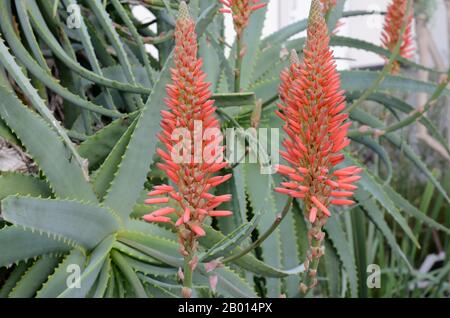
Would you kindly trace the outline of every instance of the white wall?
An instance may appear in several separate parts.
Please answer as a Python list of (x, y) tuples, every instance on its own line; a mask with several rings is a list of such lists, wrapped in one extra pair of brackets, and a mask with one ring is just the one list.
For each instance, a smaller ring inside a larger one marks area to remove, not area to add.
[[(269, 11), (269, 17), (278, 17), (268, 19), (266, 25), (265, 31), (269, 32), (275, 29), (280, 28), (296, 21), (307, 18), (311, 0), (271, 0), (273, 13)], [(383, 22), (383, 16), (372, 16), (370, 17), (357, 17), (345, 19), (345, 24), (339, 28), (338, 35), (347, 36), (366, 40), (377, 44), (381, 44), (379, 40)], [(344, 48), (335, 48), (335, 57), (346, 59), (344, 60), (338, 60), (338, 67), (342, 69), (352, 67), (377, 65), (383, 62), (381, 58), (374, 54), (367, 53), (362, 51)], [(368, 1), (356, 0), (347, 0), (345, 10), (385, 10), (389, 1), (387, 0), (372, 0)], [(349, 61), (350, 57), (353, 60)]]
[[(263, 31), (263, 36), (266, 36), (285, 26), (300, 20), (305, 19), (308, 15), (311, 0), (269, 0), (268, 12)], [(360, 39), (380, 45), (380, 35), (382, 28), (384, 18), (378, 15), (355, 17), (344, 19), (345, 23), (339, 30), (339, 35)], [(359, 50), (335, 47), (335, 55), (338, 59), (338, 68), (343, 69), (354, 67), (362, 67), (378, 65), (384, 62), (378, 55)], [(449, 55), (447, 41), (447, 24), (446, 11), (444, 0), (437, 0), (438, 7), (431, 21), (429, 26), (439, 51), (445, 62)], [(368, 10), (385, 11), (390, 0), (347, 0), (345, 10)], [(232, 43), (235, 35), (231, 17), (228, 13), (225, 17), (226, 25), (225, 36), (228, 43)], [(146, 10), (138, 6), (134, 8), (133, 12), (140, 20), (147, 21), (155, 18)], [(158, 52), (152, 46), (148, 46), (149, 51), (156, 56)]]
[[(269, 0), (268, 14), (263, 32), (264, 37), (265, 36), (285, 26), (297, 21), (307, 18), (311, 0)], [(344, 19), (345, 23), (339, 30), (339, 35), (360, 39), (379, 45), (381, 44), (380, 38), (384, 17), (379, 15), (355, 17)], [(343, 58), (338, 61), (338, 68), (343, 69), (353, 67), (363, 67), (379, 65), (384, 62), (378, 55), (355, 49), (341, 48), (334, 48), (336, 58)], [(438, 8), (430, 23), (430, 28), (441, 55), (444, 57), (448, 56), (447, 39), (447, 31), (445, 6), (442, 0), (438, 0)], [(345, 10), (368, 10), (385, 11), (390, 0), (347, 0)], [(226, 37), (231, 44), (234, 34), (231, 18), (228, 16), (226, 20)]]

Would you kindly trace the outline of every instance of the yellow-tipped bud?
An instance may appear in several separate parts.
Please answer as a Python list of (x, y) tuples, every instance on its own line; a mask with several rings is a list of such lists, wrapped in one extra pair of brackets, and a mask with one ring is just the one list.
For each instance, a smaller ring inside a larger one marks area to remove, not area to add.
[(182, 19), (186, 20), (190, 20), (191, 18), (191, 17), (187, 3), (185, 1), (181, 1), (179, 5), (179, 10), (178, 19), (182, 20)]
[(312, 21), (317, 21), (317, 19), (324, 19), (323, 14), (322, 3), (321, 5), (320, 0), (312, 0), (309, 16), (309, 23), (314, 22)]

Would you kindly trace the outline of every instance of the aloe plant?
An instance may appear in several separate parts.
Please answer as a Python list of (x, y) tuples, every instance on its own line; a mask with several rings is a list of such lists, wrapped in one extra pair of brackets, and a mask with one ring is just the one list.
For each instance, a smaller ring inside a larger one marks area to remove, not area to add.
[[(158, 166), (160, 160), (158, 135), (173, 65), (174, 30), (179, 1), (138, 1), (156, 16), (154, 21), (144, 22), (136, 20), (131, 10), (137, 1), (63, 0), (3, 0), (0, 4), (0, 136), (31, 157), (40, 171), (33, 173), (1, 173), (0, 178), (1, 220), (0, 231), (0, 268), (5, 271), (0, 281), (0, 297), (182, 297), (180, 269), (185, 261), (179, 251), (177, 232), (171, 226), (145, 222), (142, 217), (156, 211), (156, 207), (144, 204), (146, 193), (170, 179)], [(325, 253), (318, 269), (318, 285), (309, 295), (360, 297), (371, 296), (406, 296), (417, 292), (409, 290), (409, 283), (429, 279), (427, 294), (444, 295), (450, 290), (445, 278), (450, 270), (447, 265), (423, 277), (417, 270), (422, 256), (417, 247), (429, 247), (431, 232), (447, 242), (450, 229), (448, 215), (449, 183), (427, 166), (403, 137), (401, 130), (419, 120), (450, 154), (447, 142), (424, 113), (398, 97), (397, 93), (424, 92), (432, 95), (426, 109), (439, 97), (450, 95), (445, 83), (423, 82), (401, 74), (390, 74), (386, 71), (348, 70), (340, 72), (350, 117), (354, 124), (348, 134), (353, 143), (346, 152), (345, 166), (355, 166), (362, 170), (355, 198), (357, 205), (334, 210), (325, 226)], [(231, 217), (214, 219), (203, 224), (204, 236), (198, 238), (198, 264), (192, 274), (192, 297), (302, 297), (299, 288), (307, 256), (309, 223), (304, 218), (304, 204), (297, 198), (289, 199), (273, 190), (283, 181), (280, 175), (260, 173), (263, 162), (235, 164), (223, 169), (233, 177), (217, 187), (215, 195), (231, 194), (233, 199), (223, 204), (221, 210), (234, 212)], [(199, 42), (198, 53), (211, 88), (221, 128), (281, 128), (283, 123), (275, 114), (279, 100), (280, 72), (290, 63), (279, 51), (295, 50), (302, 60), (305, 38), (291, 38), (307, 29), (307, 21), (298, 21), (266, 37), (261, 36), (269, 0), (260, 0), (235, 43), (224, 43), (223, 1), (190, 0), (189, 10), (196, 23), (195, 31)], [(438, 200), (431, 214), (395, 191), (393, 161), (400, 152), (428, 180), (428, 186)], [(439, 73), (366, 41), (332, 35), (329, 44), (361, 49), (384, 56), (391, 66), (397, 61), (405, 68)], [(347, 17), (380, 13), (360, 11), (343, 12), (345, 0), (339, 0), (327, 15), (329, 31), (333, 31), (337, 21)], [(387, 285), (380, 290), (368, 290), (366, 266), (372, 263), (380, 264)], [(390, 125), (363, 104), (367, 101), (375, 101), (377, 108), (393, 112), (396, 122)], [(145, 45), (153, 45), (158, 51), (158, 59), (147, 52)], [(397, 270), (403, 274), (401, 284), (395, 286)], [(157, 23), (157, 34), (147, 27)], [(271, 158), (274, 154), (265, 149), (265, 156)], [(248, 145), (253, 135), (245, 134)], [(428, 235), (421, 235), (420, 229), (426, 229)]]

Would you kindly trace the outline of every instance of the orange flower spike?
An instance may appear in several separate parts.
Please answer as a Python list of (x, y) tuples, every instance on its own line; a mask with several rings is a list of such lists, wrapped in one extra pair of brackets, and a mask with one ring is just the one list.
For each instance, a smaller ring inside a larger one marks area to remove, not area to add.
[(242, 37), (244, 29), (248, 26), (250, 17), (253, 12), (266, 6), (268, 3), (260, 3), (260, 0), (219, 0), (225, 7), (219, 10), (223, 13), (231, 13), (233, 18), (234, 27), (238, 38)]
[[(414, 53), (414, 43), (412, 30), (413, 24), (414, 13), (412, 9), (408, 17), (405, 16), (408, 8), (408, 0), (393, 0), (388, 7), (385, 17), (381, 39), (383, 47), (392, 52), (394, 51), (400, 39), (400, 34), (405, 18), (407, 19), (407, 25), (403, 37), (400, 49), (399, 56), (409, 59), (413, 57)], [(400, 70), (399, 62), (395, 60), (392, 71), (392, 74), (397, 74)]]
[[(322, 15), (322, 9), (318, 1), (313, 1), (309, 22), (307, 42), (304, 49), (305, 55), (303, 64), (299, 60), (294, 50), (291, 55), (291, 66), (282, 72), (281, 77), (279, 115), (285, 121), (284, 130), (288, 136), (283, 143), (287, 151), (282, 153), (283, 158), (290, 162), (290, 166), (278, 165), (278, 172), (289, 178), (289, 182), (284, 182), (278, 192), (291, 194), (295, 184), (305, 195), (305, 203), (309, 211), (313, 206), (319, 209), (318, 216), (326, 217), (329, 212), (329, 207), (333, 191), (335, 195), (341, 189), (339, 183), (344, 184), (346, 188), (360, 178), (355, 175), (361, 171), (358, 167), (352, 167), (342, 168), (338, 170), (333, 167), (342, 162), (344, 158), (340, 152), (349, 144), (347, 133), (351, 123), (347, 121), (348, 115), (341, 112), (345, 107), (344, 93), (340, 88), (340, 79), (329, 46), (329, 38), (325, 21)], [(344, 192), (348, 197), (350, 192)]]
[(331, 213), (329, 208), (334, 205), (339, 206), (352, 204), (351, 198), (356, 187), (352, 184), (360, 179), (357, 175), (361, 170), (355, 166), (340, 168), (335, 167), (344, 161), (342, 150), (350, 144), (347, 133), (351, 124), (348, 120), (348, 114), (342, 112), (345, 108), (345, 100), (344, 93), (341, 89), (340, 80), (329, 44), (330, 40), (320, 1), (313, 0), (310, 13), (303, 62), (300, 61), (295, 51), (291, 52), (290, 67), (281, 72), (280, 101), (277, 113), (286, 124), (282, 127), (288, 137), (282, 142), (286, 151), (279, 152), (289, 165), (279, 165), (277, 169), (287, 180), (275, 191), (303, 200), (305, 204), (305, 217), (311, 224), (309, 235), (310, 248), (305, 266), (305, 281), (300, 287), (305, 292), (317, 283), (316, 274), (319, 259), (323, 253), (323, 234), (322, 229)]
[[(161, 111), (162, 119), (161, 126), (163, 132), (157, 136), (166, 149), (157, 149), (157, 154), (164, 160), (158, 166), (175, 185), (157, 185), (148, 194), (149, 198), (144, 203), (151, 205), (172, 203), (171, 207), (160, 207), (155, 211), (142, 218), (149, 222), (172, 223), (178, 230), (181, 253), (186, 257), (194, 257), (197, 245), (196, 238), (207, 234), (201, 226), (207, 216), (222, 217), (230, 216), (233, 212), (214, 209), (223, 203), (231, 200), (231, 195), (215, 196), (208, 191), (231, 178), (231, 174), (214, 176), (219, 171), (228, 164), (214, 160), (219, 154), (223, 154), (223, 147), (213, 144), (216, 139), (210, 138), (201, 142), (202, 147), (201, 152), (208, 147), (214, 149), (215, 156), (212, 161), (207, 158), (201, 158), (200, 162), (196, 161), (195, 153), (186, 151), (186, 160), (172, 157), (175, 146), (179, 143), (179, 139), (171, 139), (179, 131), (186, 131), (194, 138), (200, 132), (202, 138), (212, 132), (216, 138), (215, 132), (220, 133), (220, 125), (215, 116), (214, 100), (210, 100), (212, 93), (209, 88), (210, 84), (205, 82), (206, 74), (201, 70), (202, 60), (197, 57), (198, 46), (194, 20), (190, 16), (186, 3), (183, 0), (180, 4), (180, 12), (176, 23), (175, 32), (174, 66), (171, 70), (172, 83), (166, 86), (167, 96), (165, 102), (169, 110)], [(191, 140), (189, 149), (195, 149), (195, 140)], [(201, 130), (197, 131), (200, 123)]]

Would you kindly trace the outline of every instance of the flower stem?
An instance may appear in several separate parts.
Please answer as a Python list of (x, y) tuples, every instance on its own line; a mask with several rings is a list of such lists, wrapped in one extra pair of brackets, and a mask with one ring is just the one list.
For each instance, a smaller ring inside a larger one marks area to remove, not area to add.
[(305, 295), (313, 288), (317, 285), (317, 271), (320, 259), (324, 252), (322, 244), (323, 246), (324, 233), (322, 232), (322, 228), (325, 220), (319, 219), (309, 231), (308, 234), (308, 238), (310, 242), (310, 248), (308, 252), (307, 259), (305, 262), (305, 269), (303, 279), (300, 285), (301, 292)]
[(243, 58), (241, 53), (243, 44), (242, 41), (242, 36), (238, 35), (237, 38), (237, 48), (235, 66), (235, 74), (234, 91), (236, 92), (240, 92), (241, 73), (242, 63), (242, 58)]
[(192, 297), (191, 296), (192, 286), (192, 279), (193, 273), (192, 268), (190, 263), (193, 258), (192, 252), (188, 254), (190, 255), (185, 256), (184, 260), (183, 273), (184, 274), (183, 285), (184, 289), (183, 290), (183, 297), (188, 298)]
[(279, 225), (282, 221), (289, 211), (293, 200), (292, 197), (289, 197), (287, 202), (282, 211), (276, 218), (274, 222), (269, 229), (254, 242), (239, 253), (230, 256), (222, 261), (222, 263), (224, 263), (232, 261), (240, 258), (261, 245), (273, 232)]

